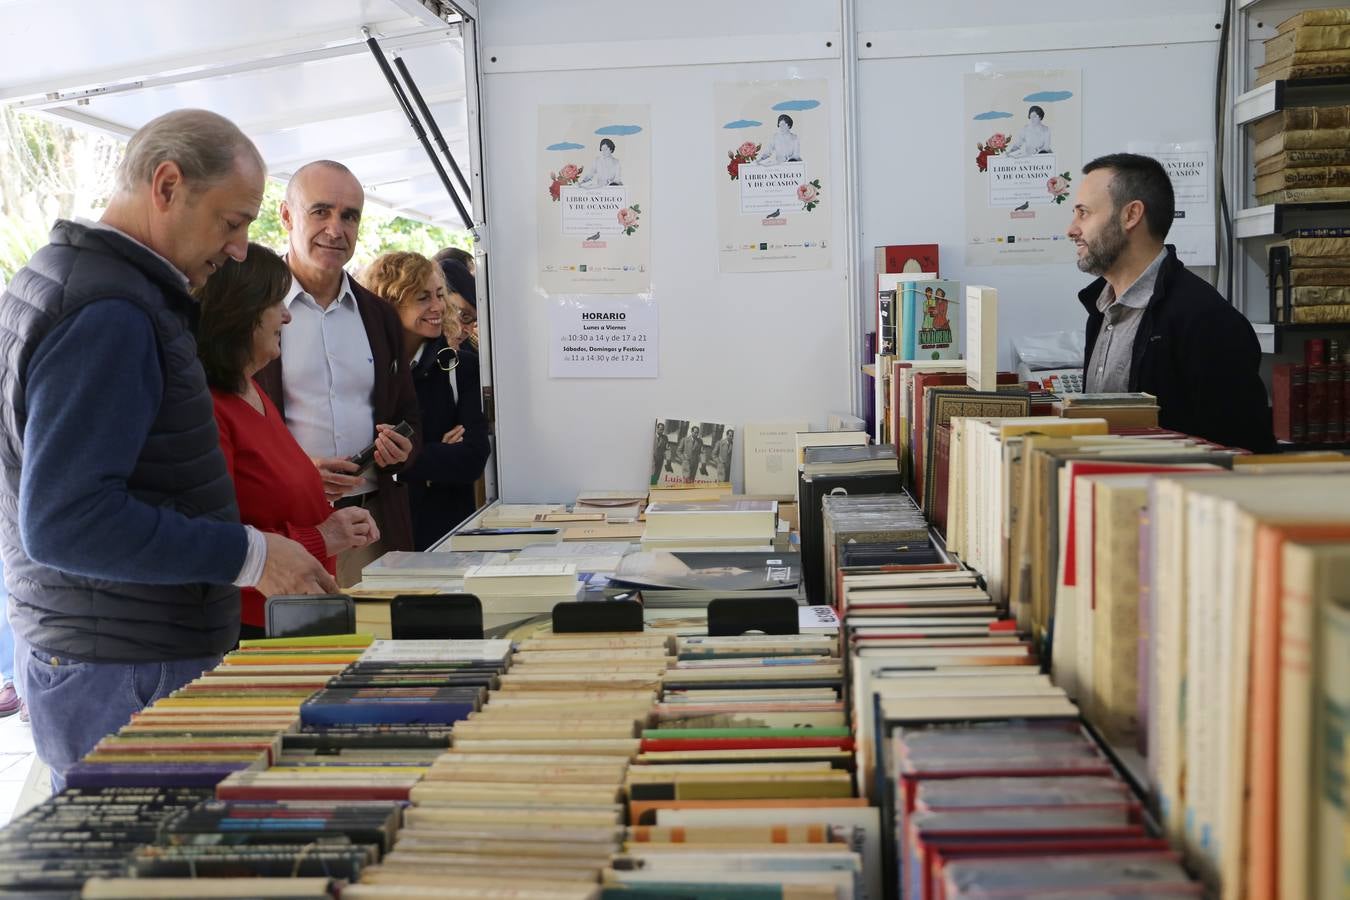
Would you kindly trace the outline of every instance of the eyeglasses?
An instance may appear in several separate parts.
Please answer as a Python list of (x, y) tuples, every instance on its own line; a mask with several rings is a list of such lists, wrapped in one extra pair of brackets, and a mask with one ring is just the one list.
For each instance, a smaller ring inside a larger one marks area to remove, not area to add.
[(455, 309), (450, 311), (460, 322), (467, 325), (475, 323), (477, 319), (476, 312), (469, 310)]
[(447, 346), (439, 349), (436, 356), (436, 363), (443, 372), (450, 373), (459, 365), (460, 360), (456, 352), (453, 348)]

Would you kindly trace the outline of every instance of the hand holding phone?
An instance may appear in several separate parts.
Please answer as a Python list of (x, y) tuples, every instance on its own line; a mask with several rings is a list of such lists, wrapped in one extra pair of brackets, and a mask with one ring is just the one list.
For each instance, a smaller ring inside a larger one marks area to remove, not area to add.
[[(413, 431), (412, 426), (405, 420), (391, 428), (386, 425), (377, 427), (377, 436), (376, 440), (359, 452), (348, 459), (357, 466), (359, 471), (363, 472), (376, 462), (376, 450), (382, 436), (391, 432), (400, 435), (405, 438), (411, 438)], [(406, 459), (406, 453), (403, 458)]]

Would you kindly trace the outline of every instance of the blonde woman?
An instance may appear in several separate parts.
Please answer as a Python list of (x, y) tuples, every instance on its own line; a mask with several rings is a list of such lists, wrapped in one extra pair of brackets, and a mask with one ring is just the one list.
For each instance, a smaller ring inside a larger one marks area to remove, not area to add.
[(417, 253), (393, 252), (380, 255), (362, 272), (362, 285), (395, 308), (403, 327), (404, 357), (410, 369), (421, 410), (424, 439), (422, 451), (412, 465), (398, 476), (408, 487), (413, 521), (415, 550), (424, 550), (475, 511), (474, 483), (481, 475), (490, 451), (486, 423), (482, 410), (476, 356), (472, 362), (447, 339), (445, 323), (455, 317), (447, 313), (447, 288), (439, 265)]

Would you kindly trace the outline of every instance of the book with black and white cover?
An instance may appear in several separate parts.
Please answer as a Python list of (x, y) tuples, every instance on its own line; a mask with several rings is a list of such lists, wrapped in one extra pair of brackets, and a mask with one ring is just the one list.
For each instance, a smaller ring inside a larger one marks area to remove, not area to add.
[(729, 592), (794, 589), (800, 580), (800, 564), (798, 555), (767, 552), (749, 552), (657, 551), (633, 553), (625, 557), (612, 578), (613, 582), (640, 588), (658, 588), (700, 590), (724, 595)]

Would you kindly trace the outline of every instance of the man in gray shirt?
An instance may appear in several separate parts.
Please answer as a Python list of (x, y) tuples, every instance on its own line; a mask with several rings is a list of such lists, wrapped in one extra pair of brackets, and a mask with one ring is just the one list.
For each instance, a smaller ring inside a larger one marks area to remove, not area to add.
[(1150, 157), (1115, 153), (1092, 161), (1084, 167), (1067, 235), (1077, 246), (1079, 269), (1100, 277), (1078, 295), (1088, 314), (1085, 383), (1088, 392), (1146, 392), (1157, 396), (1162, 427), (1260, 453), (1275, 449), (1265, 388), (1259, 376), (1260, 348), (1250, 322), (1209, 284), (1188, 270), (1164, 242), (1174, 216), (1175, 202), (1170, 179), (1162, 165)]

